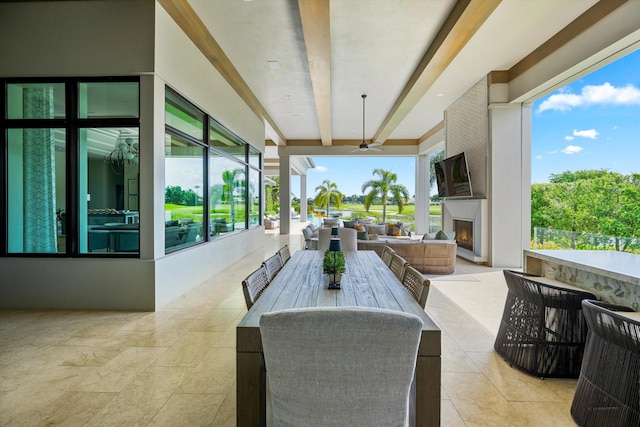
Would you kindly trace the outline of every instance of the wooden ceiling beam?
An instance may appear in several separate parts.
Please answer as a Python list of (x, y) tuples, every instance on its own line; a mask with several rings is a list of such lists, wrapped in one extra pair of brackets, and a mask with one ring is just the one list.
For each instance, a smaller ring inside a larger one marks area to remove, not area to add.
[(438, 33), (390, 111), (374, 136), (373, 141), (384, 143), (451, 63), (495, 9), (500, 4), (501, 0), (459, 0)]
[(322, 144), (328, 146), (332, 144), (332, 121), (331, 98), (331, 52), (330, 29), (330, 13), (329, 0), (298, 0), (299, 9), (307, 56), (318, 122)]

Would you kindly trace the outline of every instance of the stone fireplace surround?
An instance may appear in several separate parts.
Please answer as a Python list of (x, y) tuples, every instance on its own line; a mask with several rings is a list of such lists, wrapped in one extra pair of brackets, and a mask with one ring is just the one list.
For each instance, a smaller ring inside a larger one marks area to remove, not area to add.
[(458, 246), (457, 255), (473, 262), (484, 263), (488, 261), (488, 214), (487, 212), (488, 204), (486, 199), (461, 199), (457, 200), (446, 200), (442, 202), (442, 225), (444, 231), (454, 231), (453, 220), (463, 220), (473, 222), (473, 251)]

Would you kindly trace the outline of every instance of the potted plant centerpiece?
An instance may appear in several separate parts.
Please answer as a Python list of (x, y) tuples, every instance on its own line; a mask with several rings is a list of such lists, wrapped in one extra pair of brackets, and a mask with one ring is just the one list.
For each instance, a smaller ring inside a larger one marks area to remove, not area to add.
[(329, 276), (329, 289), (339, 289), (340, 287), (341, 276), (345, 271), (345, 261), (344, 252), (340, 251), (334, 251), (326, 250), (323, 261), (323, 273), (328, 274)]

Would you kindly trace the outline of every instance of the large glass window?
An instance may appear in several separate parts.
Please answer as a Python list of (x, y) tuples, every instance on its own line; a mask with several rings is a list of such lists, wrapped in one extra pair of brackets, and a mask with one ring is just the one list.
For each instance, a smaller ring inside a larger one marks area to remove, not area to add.
[(7, 245), (0, 252), (11, 254), (63, 254), (67, 256), (88, 255), (139, 254), (138, 208), (139, 120), (139, 81), (129, 78), (115, 78), (108, 81), (93, 81), (89, 79), (57, 79), (53, 82), (18, 82), (13, 79), (1, 80), (6, 112), (0, 119), (0, 132), (7, 137), (2, 152), (6, 167), (6, 180), (2, 177), (2, 190), (6, 197), (6, 229)]
[[(232, 132), (168, 88), (166, 94), (166, 142), (165, 147), (166, 159), (165, 248), (169, 251), (197, 242), (210, 240), (261, 225), (261, 154)], [(208, 146), (203, 145), (200, 137), (208, 134)], [(186, 232), (196, 232), (185, 242)]]
[(7, 232), (9, 253), (65, 253), (66, 233), (63, 220), (66, 195), (65, 129), (39, 128), (27, 128), (25, 129), (9, 129), (7, 133), (8, 137), (7, 186), (8, 193)]
[(139, 165), (139, 132), (137, 128), (81, 128), (79, 132), (79, 150), (80, 154), (79, 181), (78, 220), (80, 253), (139, 253), (138, 175)]
[(203, 240), (203, 191), (205, 187), (204, 176), (204, 147), (196, 145), (176, 136), (165, 134), (165, 251), (170, 251), (199, 242)]

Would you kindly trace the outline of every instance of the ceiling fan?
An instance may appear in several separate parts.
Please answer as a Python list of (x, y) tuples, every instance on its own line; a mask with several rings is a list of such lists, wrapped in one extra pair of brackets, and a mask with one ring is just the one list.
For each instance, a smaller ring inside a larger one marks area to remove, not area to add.
[(380, 148), (376, 148), (377, 146), (382, 145), (380, 142), (374, 142), (368, 145), (365, 140), (365, 100), (368, 95), (364, 94), (360, 96), (362, 96), (363, 102), (363, 133), (362, 142), (358, 145), (356, 149), (352, 150), (352, 152), (361, 151), (366, 151), (370, 150), (375, 151), (384, 151)]

